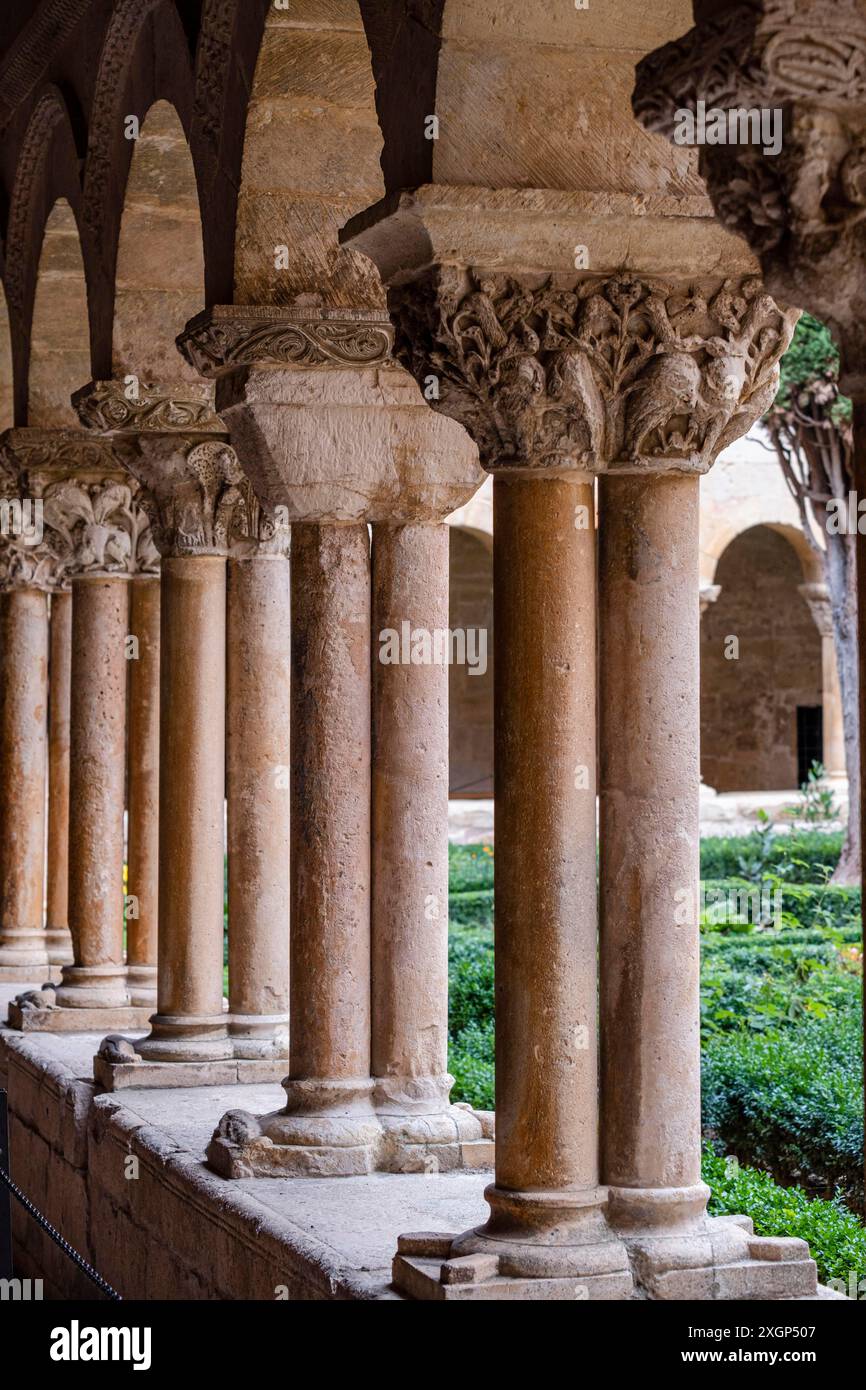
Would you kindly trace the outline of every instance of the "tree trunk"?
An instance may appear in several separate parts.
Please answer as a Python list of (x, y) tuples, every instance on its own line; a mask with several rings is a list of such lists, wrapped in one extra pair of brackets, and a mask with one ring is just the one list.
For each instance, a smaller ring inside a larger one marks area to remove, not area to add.
[(861, 871), (861, 837), (859, 787), (859, 681), (857, 623), (856, 536), (840, 534), (828, 536), (824, 562), (825, 581), (830, 594), (835, 646), (841, 692), (846, 769), (849, 788), (849, 818), (840, 859), (832, 879), (834, 883), (848, 885), (859, 883)]

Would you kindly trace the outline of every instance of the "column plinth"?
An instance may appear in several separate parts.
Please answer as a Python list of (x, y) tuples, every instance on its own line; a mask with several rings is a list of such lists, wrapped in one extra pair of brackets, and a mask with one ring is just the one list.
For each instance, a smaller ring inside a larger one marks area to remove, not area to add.
[(46, 945), (51, 963), (57, 965), (73, 963), (73, 949), (68, 920), (69, 766), (71, 667), (72, 592), (57, 592), (52, 595), (50, 616), (48, 794), (47, 884), (46, 905)]

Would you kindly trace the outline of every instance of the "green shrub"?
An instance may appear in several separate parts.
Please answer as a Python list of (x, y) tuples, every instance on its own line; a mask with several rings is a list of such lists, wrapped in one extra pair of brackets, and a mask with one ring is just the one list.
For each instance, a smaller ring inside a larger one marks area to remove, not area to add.
[(835, 1010), (828, 1018), (808, 1018), (795, 1027), (766, 1036), (743, 1030), (713, 1036), (703, 1050), (703, 1124), (709, 1137), (719, 1136), (741, 1160), (765, 1168), (785, 1182), (800, 1182), (808, 1189), (828, 1196), (840, 1189), (848, 1206), (862, 1209), (863, 1096), (862, 1087), (862, 1034), (859, 1008)]
[(701, 876), (708, 879), (743, 877), (753, 879), (767, 872), (777, 872), (789, 882), (820, 884), (830, 877), (840, 857), (843, 837), (841, 832), (799, 831), (777, 834), (770, 829), (757, 830), (745, 836), (723, 837), (707, 837), (701, 840), (700, 851)]
[(709, 1208), (712, 1215), (744, 1214), (752, 1218), (756, 1235), (800, 1237), (808, 1242), (822, 1282), (838, 1278), (848, 1287), (851, 1273), (855, 1274), (855, 1283), (866, 1278), (866, 1232), (857, 1217), (836, 1198), (830, 1200), (811, 1198), (800, 1188), (778, 1186), (769, 1174), (731, 1162), (705, 1146), (701, 1175), (712, 1191)]
[(478, 1109), (494, 1109), (494, 1025), (491, 1017), (485, 1024), (471, 1024), (452, 1039), (449, 1048), (449, 1069), (455, 1080), (452, 1096), (453, 1101), (466, 1101)]
[(462, 925), (480, 927), (492, 927), (494, 913), (493, 890), (481, 890), (474, 891), (452, 892), (449, 895), (449, 917), (451, 921)]
[(449, 946), (449, 1031), (454, 1038), (465, 1029), (478, 1025), (492, 1024), (494, 1015), (494, 962), (492, 936), (488, 934), (452, 931)]
[(450, 844), (449, 849), (449, 883), (452, 894), (493, 888), (494, 864), (492, 845), (458, 845)]
[[(779, 892), (781, 908), (781, 929), (813, 928), (826, 931), (860, 926), (861, 888), (826, 884), (816, 885), (785, 881), (772, 873), (749, 880), (744, 878), (704, 879), (702, 883), (705, 906), (703, 925), (706, 931), (746, 933), (762, 924), (753, 920), (738, 922), (730, 920), (740, 905), (750, 919), (755, 911), (769, 910), (771, 920), (775, 912), (775, 894)], [(722, 919), (717, 923), (713, 920), (717, 914)], [(733, 912), (726, 909), (729, 901)]]

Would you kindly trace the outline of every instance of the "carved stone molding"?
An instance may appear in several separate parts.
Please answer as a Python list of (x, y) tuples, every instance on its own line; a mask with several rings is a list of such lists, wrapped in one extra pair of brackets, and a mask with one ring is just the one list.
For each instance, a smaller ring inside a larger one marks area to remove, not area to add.
[(866, 14), (857, 0), (758, 0), (729, 9), (695, 27), (682, 39), (656, 50), (639, 63), (633, 106), (644, 127), (673, 139), (679, 113), (696, 110), (698, 101), (722, 110), (780, 110), (784, 121), (781, 152), (774, 155), (753, 144), (702, 145), (699, 164), (720, 222), (747, 241), (761, 259), (765, 282), (774, 294), (815, 312), (837, 330), (851, 370), (862, 377), (866, 372), (862, 269), (866, 240)]
[(246, 366), (360, 369), (384, 364), (390, 357), (394, 334), (387, 313), (364, 309), (330, 309), (315, 307), (245, 306), (217, 306), (192, 320), (177, 340), (178, 350), (203, 377), (216, 377)]
[(24, 574), (35, 565), (42, 587), (65, 589), (74, 577), (126, 576), (155, 573), (159, 564), (138, 485), (127, 473), (107, 442), (90, 437), (83, 432), (22, 429), (8, 432), (4, 439), (4, 452), (13, 469), (19, 487), (39, 505), (42, 534), (40, 547), (20, 546)]
[(834, 639), (831, 598), (829, 590), (825, 584), (818, 582), (800, 585), (798, 590), (806, 603), (819, 634), (823, 638)]
[(117, 432), (130, 433), (179, 431), (199, 434), (225, 434), (225, 425), (213, 409), (211, 388), (206, 388), (195, 395), (195, 386), (186, 382), (172, 386), (146, 384), (133, 378), (126, 381), (115, 380), (91, 382), (73, 395), (73, 405), (86, 428), (108, 434)]
[(755, 277), (687, 288), (633, 277), (587, 278), (571, 289), (444, 267), (389, 292), (390, 309), (398, 326), (395, 354), (420, 382), (433, 407), (461, 421), (478, 445), (482, 464), (489, 469), (543, 469), (706, 472), (722, 449), (746, 432), (775, 397), (780, 356), (789, 343), (797, 316), (778, 307)]

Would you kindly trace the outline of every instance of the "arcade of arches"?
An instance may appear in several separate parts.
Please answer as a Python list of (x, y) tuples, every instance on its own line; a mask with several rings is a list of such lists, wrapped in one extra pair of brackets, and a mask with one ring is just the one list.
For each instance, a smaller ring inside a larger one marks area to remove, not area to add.
[[(651, 55), (693, 23), (690, 3), (534, 6), (503, 0), (12, 0), (0, 15), (0, 399), (4, 535), (0, 539), (0, 980), (10, 1011), (0, 1035), (0, 1079), (10, 1094), (14, 1172), (35, 1203), (126, 1297), (382, 1299), (809, 1299), (823, 1296), (805, 1241), (755, 1236), (746, 1217), (709, 1217), (700, 1168), (698, 857), (701, 734), (730, 754), (729, 719), (751, 724), (755, 741), (703, 769), (718, 789), (797, 773), (792, 711), (833, 704), (831, 663), (809, 611), (823, 601), (775, 516), (704, 546), (701, 490), (768, 408), (798, 315), (840, 282), (832, 256), (797, 279), (726, 198), (726, 171), (665, 139), (670, 92)], [(496, 799), (496, 1115), (452, 1102), (447, 1064), (448, 760), (452, 792)], [(709, 650), (730, 619), (746, 635), (769, 594), (775, 615), (733, 700)], [(16, 1227), (16, 1264), (63, 1298), (87, 1289), (25, 1218)], [(743, 24), (741, 7), (720, 3), (675, 58), (686, 101), (725, 20)], [(856, 396), (862, 293), (850, 288), (851, 323), (836, 319)], [(853, 219), (845, 275), (856, 281), (863, 223)], [(755, 2), (778, 27), (797, 0)], [(436, 635), (464, 636), (462, 659), (446, 660)], [(826, 23), (862, 33), (837, 0)], [(671, 928), (684, 893), (695, 905), (693, 921)]]

